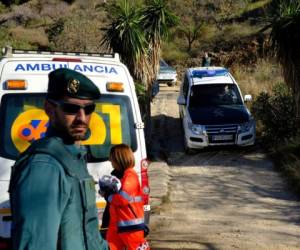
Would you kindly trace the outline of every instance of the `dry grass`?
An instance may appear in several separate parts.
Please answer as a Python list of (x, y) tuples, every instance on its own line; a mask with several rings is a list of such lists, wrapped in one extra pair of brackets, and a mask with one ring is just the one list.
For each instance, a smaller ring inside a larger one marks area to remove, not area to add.
[(236, 66), (230, 70), (239, 84), (243, 94), (251, 94), (254, 98), (258, 96), (260, 92), (266, 92), (271, 93), (273, 86), (278, 83), (284, 82), (281, 70), (280, 65), (273, 60), (263, 59), (259, 59), (254, 67)]
[(220, 34), (216, 34), (216, 37), (219, 37), (226, 41), (232, 41), (235, 39), (244, 38), (242, 37), (247, 37), (258, 32), (260, 28), (259, 26), (253, 26), (246, 22), (242, 23), (233, 23), (228, 25), (224, 25), (222, 29), (219, 33)]
[(11, 37), (15, 40), (20, 40), (26, 42), (30, 44), (37, 45), (41, 47), (44, 47), (48, 46), (48, 38), (45, 32), (42, 28), (34, 29), (26, 29), (20, 26), (19, 26), (9, 29), (9, 33)]

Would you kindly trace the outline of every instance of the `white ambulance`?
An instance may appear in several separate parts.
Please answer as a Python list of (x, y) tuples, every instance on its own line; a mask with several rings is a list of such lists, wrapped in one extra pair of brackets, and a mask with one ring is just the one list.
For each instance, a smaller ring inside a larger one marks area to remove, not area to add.
[[(110, 174), (112, 168), (108, 158), (109, 151), (112, 145), (123, 143), (130, 145), (134, 152), (136, 162), (135, 169), (140, 177), (140, 181), (144, 194), (144, 207), (146, 224), (149, 219), (150, 210), (149, 199), (149, 185), (148, 181), (146, 151), (143, 125), (135, 91), (135, 85), (125, 65), (120, 62), (118, 54), (97, 54), (30, 51), (17, 50), (7, 47), (3, 51), (3, 55), (0, 59), (0, 154), (0, 249), (4, 249), (7, 242), (10, 237), (11, 225), (11, 215), (8, 190), (11, 168), (17, 156), (27, 148), (33, 141), (43, 137), (48, 125), (48, 118), (42, 109), (47, 89), (48, 75), (52, 70), (63, 67), (75, 70), (88, 76), (98, 87), (103, 96), (96, 102), (96, 109), (91, 118), (90, 129), (92, 135), (83, 143), (88, 146), (90, 153), (89, 171), (97, 181), (103, 174)], [(105, 200), (97, 194), (97, 204), (100, 222), (105, 205)]]

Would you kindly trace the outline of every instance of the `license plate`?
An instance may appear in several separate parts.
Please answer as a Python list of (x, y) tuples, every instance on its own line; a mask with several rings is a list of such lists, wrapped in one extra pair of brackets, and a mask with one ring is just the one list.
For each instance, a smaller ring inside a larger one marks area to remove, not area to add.
[(212, 135), (212, 140), (216, 141), (220, 141), (231, 140), (233, 139), (233, 135), (214, 135), (213, 137)]

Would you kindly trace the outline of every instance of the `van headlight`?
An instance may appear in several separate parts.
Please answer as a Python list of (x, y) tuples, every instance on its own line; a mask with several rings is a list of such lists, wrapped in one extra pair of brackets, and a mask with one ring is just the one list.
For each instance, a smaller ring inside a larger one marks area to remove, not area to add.
[(191, 123), (188, 123), (188, 127), (192, 132), (193, 134), (197, 135), (201, 135), (204, 133), (204, 129), (205, 130), (203, 125), (199, 125)]
[(238, 129), (240, 133), (248, 132), (249, 131), (254, 127), (255, 127), (255, 121), (256, 120), (252, 119), (247, 122), (239, 125)]

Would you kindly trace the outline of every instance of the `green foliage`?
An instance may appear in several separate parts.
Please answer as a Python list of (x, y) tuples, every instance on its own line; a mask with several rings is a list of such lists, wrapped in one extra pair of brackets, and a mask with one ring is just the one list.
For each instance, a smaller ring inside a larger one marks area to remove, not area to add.
[(119, 53), (123, 62), (127, 65), (132, 75), (139, 79), (139, 74), (138, 65), (143, 65), (140, 62), (142, 57), (146, 52), (146, 40), (145, 35), (141, 21), (141, 16), (139, 8), (130, 4), (130, 1), (124, 0), (125, 1), (120, 1), (116, 4), (112, 4), (108, 6), (108, 10), (110, 10), (112, 20), (110, 25), (105, 29), (105, 33), (103, 39), (101, 40), (101, 44), (111, 49), (115, 52)]
[(295, 112), (295, 103), (293, 97), (289, 88), (284, 84), (276, 84), (273, 89), (273, 95), (263, 92), (257, 97), (252, 106), (251, 110), (254, 116), (258, 121), (262, 123), (263, 127), (263, 137), (266, 146), (277, 146), (278, 144), (288, 140), (295, 136), (297, 132), (297, 126)]
[(140, 82), (135, 82), (135, 89), (137, 96), (140, 109), (141, 110), (142, 120), (147, 120), (147, 107), (148, 99), (145, 84), (144, 84)]
[(1, 1), (0, 3), (0, 14), (5, 13), (7, 10), (5, 6)]
[[(271, 28), (271, 37), (273, 44), (273, 46), (279, 50), (284, 49), (290, 44), (285, 42), (291, 37), (287, 36), (291, 29), (298, 28), (300, 21), (300, 2), (292, 0), (273, 0), (270, 10), (267, 16), (266, 20), (269, 24), (265, 28)], [(293, 41), (289, 41), (290, 43)]]
[(64, 28), (64, 23), (63, 19), (60, 18), (58, 21), (50, 25), (48, 29), (46, 31), (50, 42), (51, 42), (59, 35), (63, 32)]
[(51, 42), (50, 45), (52, 50), (64, 51), (91, 52), (96, 52), (100, 51), (100, 39), (99, 23), (93, 18), (87, 18), (89, 13), (85, 10), (80, 9), (73, 13), (67, 18), (61, 19), (56, 22), (51, 28), (47, 30), (48, 35)]
[(13, 48), (30, 49), (37, 49), (37, 45), (32, 44), (28, 41), (23, 39), (15, 38), (9, 34), (7, 30), (3, 28), (0, 28), (0, 48), (2, 48), (8, 45), (12, 46)]
[(142, 103), (145, 101), (145, 97), (146, 89), (144, 84), (140, 82), (136, 82), (135, 85), (136, 92), (139, 102), (143, 102)]
[(271, 29), (270, 37), (271, 39), (273, 49), (276, 51), (277, 56), (282, 64), (284, 65), (286, 64), (290, 66), (291, 62), (291, 58), (298, 46), (299, 40), (298, 35), (299, 31), (300, 19), (300, 2), (292, 0), (273, 0), (269, 11), (266, 18), (267, 26), (266, 24), (265, 29)]
[(162, 49), (162, 59), (163, 57), (166, 61), (171, 62), (174, 64), (179, 61), (183, 61), (190, 57), (190, 55), (183, 49), (178, 49), (178, 45), (176, 43), (171, 42), (163, 44)]
[(146, 1), (146, 6), (142, 10), (142, 18), (143, 28), (146, 30), (148, 38), (149, 39), (155, 42), (155, 40), (163, 40), (167, 38), (169, 34), (169, 29), (177, 25), (178, 21), (178, 17), (175, 15), (173, 13), (167, 5), (167, 1), (163, 0), (152, 0), (150, 1)]

